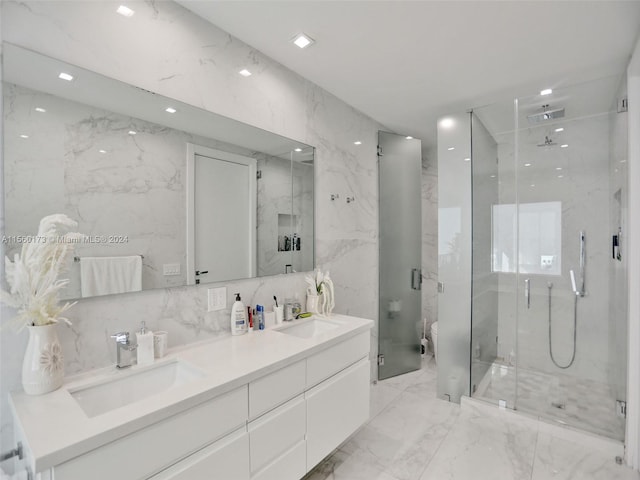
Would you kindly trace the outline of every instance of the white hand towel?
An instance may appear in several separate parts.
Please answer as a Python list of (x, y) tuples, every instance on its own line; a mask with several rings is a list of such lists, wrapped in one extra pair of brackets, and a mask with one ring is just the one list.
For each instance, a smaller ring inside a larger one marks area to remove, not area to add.
[(141, 280), (142, 272), (142, 259), (140, 255), (134, 256), (104, 257), (81, 257), (80, 261), (81, 273), (81, 287), (82, 297), (86, 297), (119, 293), (133, 292), (142, 290)]

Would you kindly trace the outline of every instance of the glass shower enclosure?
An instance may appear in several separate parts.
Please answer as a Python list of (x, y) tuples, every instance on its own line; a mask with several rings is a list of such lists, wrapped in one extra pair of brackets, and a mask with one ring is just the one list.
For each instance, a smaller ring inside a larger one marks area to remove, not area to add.
[[(458, 373), (463, 367), (468, 384), (458, 387), (467, 395), (618, 440), (624, 440), (626, 385), (626, 275), (624, 238), (626, 207), (626, 133), (625, 86), (620, 75), (555, 90), (549, 95), (534, 95), (475, 109), (466, 114), (467, 140), (471, 153), (468, 169), (460, 179), (470, 193), (458, 194), (461, 223), (468, 225), (458, 228), (468, 259), (456, 266), (460, 279), (468, 278), (468, 310), (453, 318), (445, 308), (439, 319), (439, 338), (450, 333), (438, 351), (466, 343), (466, 359), (458, 358)], [(440, 366), (439, 395), (449, 394), (452, 373), (450, 352)], [(438, 127), (440, 156), (440, 133), (447, 149), (449, 129), (442, 127), (443, 118)], [(441, 239), (453, 229), (443, 220), (439, 221)], [(452, 256), (444, 247), (439, 253), (441, 265)], [(439, 214), (450, 218), (449, 205), (441, 205)], [(448, 304), (446, 283), (438, 304)], [(460, 167), (450, 167), (439, 159), (439, 171)]]

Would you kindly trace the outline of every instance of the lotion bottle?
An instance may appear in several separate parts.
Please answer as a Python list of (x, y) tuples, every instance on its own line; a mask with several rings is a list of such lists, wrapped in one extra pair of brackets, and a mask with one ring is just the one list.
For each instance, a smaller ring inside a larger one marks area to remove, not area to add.
[(154, 360), (154, 343), (153, 332), (147, 329), (144, 321), (142, 321), (140, 331), (136, 333), (137, 347), (136, 351), (137, 355), (137, 361), (138, 365), (152, 364)]
[(230, 321), (231, 331), (232, 335), (239, 335), (247, 333), (248, 328), (247, 321), (246, 310), (244, 305), (241, 300), (240, 294), (236, 292), (236, 298), (231, 311), (231, 317)]

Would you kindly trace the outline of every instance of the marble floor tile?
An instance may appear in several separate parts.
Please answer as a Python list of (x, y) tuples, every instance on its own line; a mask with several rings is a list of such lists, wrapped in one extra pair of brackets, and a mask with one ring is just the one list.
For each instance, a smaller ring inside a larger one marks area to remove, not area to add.
[(476, 479), (511, 480), (530, 479), (534, 457), (537, 432), (528, 422), (515, 421), (506, 415), (500, 417), (479, 415), (473, 411), (463, 411), (419, 480), (469, 480)]
[[(436, 398), (436, 364), (428, 359), (419, 371), (379, 382), (371, 387), (371, 416), (370, 421), (307, 475), (304, 480), (583, 480), (640, 480), (640, 474), (615, 463), (615, 455), (622, 450), (619, 442), (540, 421), (538, 415), (528, 415), (508, 409), (502, 410), (485, 402), (464, 397), (461, 406)], [(575, 387), (565, 382), (567, 392)], [(540, 379), (531, 377), (531, 385)]]
[[(459, 412), (459, 407), (440, 400), (433, 400), (434, 405), (427, 406), (424, 411), (416, 411), (415, 404), (416, 399), (411, 399), (411, 402), (402, 402), (398, 399), (374, 419), (343, 446), (344, 451), (354, 454), (369, 456), (368, 462), (376, 465), (400, 480), (408, 480), (417, 479), (437, 450), (453, 424)], [(405, 398), (413, 394), (402, 393)], [(415, 408), (407, 408), (410, 404)]]
[(603, 454), (600, 450), (587, 448), (581, 445), (540, 431), (538, 438), (532, 476), (532, 480), (551, 480), (636, 480), (640, 479), (640, 472), (635, 472), (626, 466), (616, 465), (614, 456)]
[(402, 391), (387, 385), (380, 381), (379, 383), (371, 386), (370, 407), (370, 418), (374, 418), (381, 412), (402, 393)]

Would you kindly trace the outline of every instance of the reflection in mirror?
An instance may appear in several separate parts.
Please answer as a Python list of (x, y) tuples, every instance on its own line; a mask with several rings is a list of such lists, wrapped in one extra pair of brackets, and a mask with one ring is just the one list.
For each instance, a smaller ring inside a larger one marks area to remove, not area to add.
[[(41, 218), (52, 213), (64, 213), (79, 222), (78, 230), (87, 235), (87, 241), (76, 246), (76, 261), (70, 263), (68, 276), (71, 281), (63, 298), (72, 298), (220, 281), (314, 269), (314, 148), (9, 44), (5, 44), (3, 61), (5, 200), (5, 238), (33, 235)], [(9, 242), (6, 246), (7, 256), (19, 252), (20, 242)], [(74, 77), (71, 81), (58, 78), (64, 72)]]

